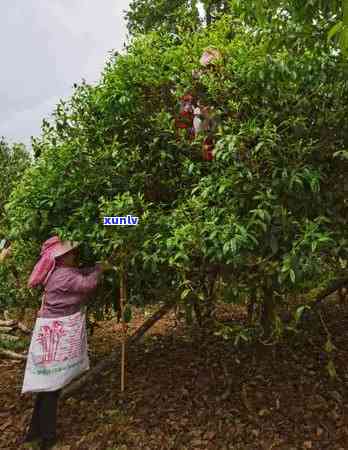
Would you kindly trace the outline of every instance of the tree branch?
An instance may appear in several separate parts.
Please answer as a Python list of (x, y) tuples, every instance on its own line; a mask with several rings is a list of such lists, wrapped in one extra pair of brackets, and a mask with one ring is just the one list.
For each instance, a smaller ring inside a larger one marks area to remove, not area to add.
[[(110, 366), (116, 360), (120, 357), (120, 349), (116, 348), (111, 354), (101, 361), (92, 369), (80, 378), (73, 382), (62, 391), (62, 398), (66, 398), (71, 396), (74, 392), (83, 386), (87, 381), (91, 380), (102, 372)], [(142, 326), (138, 328), (134, 334), (128, 339), (127, 346), (130, 344), (134, 344), (140, 340), (146, 332), (170, 311), (174, 307), (175, 303), (174, 301), (165, 304), (157, 311), (147, 320), (146, 320)]]
[(315, 309), (322, 305), (321, 304), (327, 297), (335, 292), (340, 289), (346, 287), (348, 287), (348, 278), (346, 277), (334, 280), (330, 283), (328, 287), (323, 290), (316, 298), (312, 307), (312, 309)]

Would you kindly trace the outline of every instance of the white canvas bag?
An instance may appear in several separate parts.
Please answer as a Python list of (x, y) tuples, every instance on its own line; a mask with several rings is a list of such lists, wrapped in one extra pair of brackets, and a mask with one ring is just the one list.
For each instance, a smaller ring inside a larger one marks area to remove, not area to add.
[(89, 369), (89, 362), (87, 341), (86, 320), (86, 313), (84, 309), (72, 315), (58, 318), (37, 318), (31, 340), (26, 366), (22, 390), (22, 394), (28, 392), (41, 392), (54, 391), (60, 389), (71, 382), (73, 379)]

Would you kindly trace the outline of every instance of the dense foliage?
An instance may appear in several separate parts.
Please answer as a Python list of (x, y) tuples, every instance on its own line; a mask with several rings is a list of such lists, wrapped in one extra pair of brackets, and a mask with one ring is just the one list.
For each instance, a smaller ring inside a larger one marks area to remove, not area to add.
[[(84, 261), (109, 257), (117, 267), (126, 260), (132, 303), (159, 301), (172, 294), (188, 302), (202, 301), (209, 316), (218, 282), (225, 301), (243, 301), (248, 298), (263, 304), (262, 322), (266, 328), (277, 322), (275, 305), (286, 301), (291, 294), (304, 293), (342, 272), (347, 258), (347, 143), (347, 64), (336, 43), (314, 33), (300, 17), (276, 14), (270, 24), (254, 25), (247, 12), (223, 14), (212, 24), (195, 32), (177, 29), (175, 35), (161, 29), (134, 37), (126, 52), (109, 59), (99, 85), (91, 86), (84, 83), (77, 87), (70, 101), (58, 105), (53, 123), (45, 121), (42, 136), (33, 142), (37, 160), (24, 174), (8, 205), (8, 213), (18, 261), (27, 261), (22, 273), (25, 278), (29, 262), (35, 261), (40, 243), (53, 233), (85, 242)], [(213, 108), (219, 124), (214, 162), (201, 161), (201, 138), (190, 141), (176, 135), (173, 119), (177, 112), (179, 97), (192, 91)], [(197, 79), (192, 76), (206, 47), (218, 47), (224, 58)], [(138, 227), (104, 227), (103, 216), (133, 215), (139, 217)], [(147, 2), (134, 2), (133, 11)]]
[(185, 29), (192, 32), (196, 30), (201, 26), (205, 24), (210, 25), (212, 21), (218, 17), (221, 13), (227, 13), (230, 9), (229, 0), (180, 0), (175, 2), (168, 0), (132, 0), (126, 15), (129, 32), (133, 35), (140, 33), (147, 33), (152, 31), (165, 30), (172, 33), (176, 33)]
[[(22, 144), (16, 144), (10, 145), (1, 137), (0, 144), (0, 165), (1, 169), (0, 178), (0, 240), (8, 238), (8, 221), (5, 212), (5, 205), (12, 191), (19, 183), (25, 170), (31, 162), (31, 157)], [(14, 264), (8, 264), (0, 265), (0, 307), (3, 307), (14, 302), (14, 300), (20, 298), (21, 294), (18, 289), (18, 285), (16, 281), (18, 274)]]

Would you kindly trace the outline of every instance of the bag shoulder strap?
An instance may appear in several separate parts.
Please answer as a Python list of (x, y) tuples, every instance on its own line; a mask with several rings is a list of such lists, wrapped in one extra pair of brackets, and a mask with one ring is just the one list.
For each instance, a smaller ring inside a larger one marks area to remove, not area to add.
[(45, 302), (45, 298), (46, 294), (45, 290), (44, 290), (42, 295), (41, 306), (38, 312), (40, 314), (43, 310)]

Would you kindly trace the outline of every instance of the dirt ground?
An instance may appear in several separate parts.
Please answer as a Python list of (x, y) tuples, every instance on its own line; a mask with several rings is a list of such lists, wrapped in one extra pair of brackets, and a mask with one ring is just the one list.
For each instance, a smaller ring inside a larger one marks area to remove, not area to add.
[[(297, 450), (302, 449), (325, 450), (348, 450), (348, 406), (346, 361), (348, 352), (348, 307), (331, 302), (324, 308), (323, 315), (335, 346), (334, 357), (338, 380), (331, 381), (325, 368), (326, 356), (323, 347), (326, 340), (326, 332), (320, 322), (312, 321), (306, 334), (272, 347), (257, 346), (237, 349), (232, 344), (216, 336), (203, 336), (198, 331), (193, 333), (182, 323), (176, 326), (173, 313), (160, 321), (143, 341), (131, 348), (128, 359), (126, 392), (122, 398), (120, 391), (120, 362), (118, 361), (97, 379), (87, 385), (72, 397), (60, 402), (58, 422), (59, 444), (54, 448), (62, 450), (163, 450)], [(0, 359), (0, 449), (20, 449), (19, 441), (29, 421), (33, 403), (32, 395), (20, 396), (25, 362)], [(89, 339), (92, 365), (120, 344), (120, 326), (114, 320), (102, 324)], [(244, 312), (239, 309), (224, 307), (219, 314), (225, 319), (237, 322), (243, 319)], [(138, 312), (132, 324), (133, 329), (137, 328), (145, 318)]]

